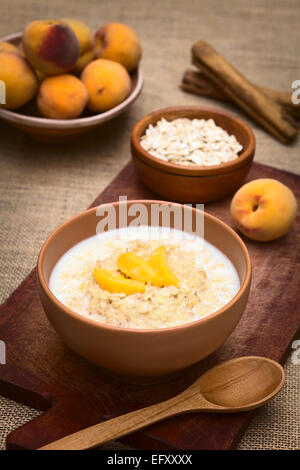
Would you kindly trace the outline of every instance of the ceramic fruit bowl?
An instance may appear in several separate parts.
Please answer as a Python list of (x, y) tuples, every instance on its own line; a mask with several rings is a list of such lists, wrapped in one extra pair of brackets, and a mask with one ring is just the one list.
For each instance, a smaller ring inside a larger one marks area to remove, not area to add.
[[(255, 149), (255, 137), (250, 127), (241, 120), (226, 112), (210, 108), (184, 106), (182, 107), (172, 107), (158, 110), (147, 115), (140, 120), (133, 129), (131, 139), (131, 148), (132, 158), (140, 178), (152, 191), (165, 199), (185, 203), (204, 203), (216, 200), (236, 191), (241, 185), (249, 171), (254, 157)], [(143, 148), (140, 142), (141, 138), (150, 124), (154, 125), (162, 118), (171, 121), (178, 118), (201, 119), (213, 119), (217, 126), (221, 127), (231, 135), (235, 135), (238, 141), (243, 147), (237, 159), (224, 163), (211, 166), (181, 165), (164, 161), (152, 155)]]
[[(127, 110), (130, 105), (134, 102), (142, 91), (143, 81), (143, 74), (140, 67), (131, 74), (132, 88), (128, 97), (119, 105), (105, 112), (97, 114), (92, 114), (85, 110), (82, 117), (75, 119), (61, 120), (63, 119), (49, 119), (40, 116), (36, 105), (33, 100), (21, 109), (14, 111), (0, 108), (0, 118), (12, 125), (24, 131), (33, 137), (38, 140), (49, 142), (61, 142), (68, 141), (77, 135), (82, 134), (114, 118)], [(22, 33), (17, 33), (4, 37), (0, 38), (0, 42), (4, 41), (9, 42), (16, 46), (20, 45), (22, 38)]]

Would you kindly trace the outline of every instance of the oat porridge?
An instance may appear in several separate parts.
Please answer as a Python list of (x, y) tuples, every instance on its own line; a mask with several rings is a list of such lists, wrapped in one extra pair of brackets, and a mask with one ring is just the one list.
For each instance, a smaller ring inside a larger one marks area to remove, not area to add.
[(230, 260), (219, 250), (199, 237), (173, 229), (153, 227), (131, 227), (106, 232), (89, 238), (75, 245), (58, 261), (51, 274), (49, 286), (54, 295), (64, 304), (77, 313), (110, 325), (127, 328), (148, 329), (164, 328), (194, 321), (219, 309), (234, 297), (240, 286), (238, 275)]
[(184, 165), (198, 165), (205, 166), (216, 165), (236, 159), (243, 148), (234, 135), (230, 135), (222, 128), (216, 125), (214, 120), (180, 118), (172, 121), (168, 121), (163, 118), (154, 125), (150, 124), (141, 138), (141, 144), (144, 149), (157, 158), (172, 163)]

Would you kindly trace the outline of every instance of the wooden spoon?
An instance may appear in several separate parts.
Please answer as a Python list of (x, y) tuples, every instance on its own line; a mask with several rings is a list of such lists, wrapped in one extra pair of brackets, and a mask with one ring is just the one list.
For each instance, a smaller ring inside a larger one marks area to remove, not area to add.
[(96, 447), (111, 440), (116, 439), (141, 429), (149, 425), (175, 415), (190, 412), (217, 412), (223, 413), (247, 411), (259, 407), (275, 396), (283, 386), (285, 379), (285, 374), (281, 365), (273, 360), (264, 357), (246, 356), (224, 362), (212, 368), (205, 373), (183, 392), (170, 399), (139, 410), (128, 413), (82, 430), (44, 446), (39, 450), (82, 450)]

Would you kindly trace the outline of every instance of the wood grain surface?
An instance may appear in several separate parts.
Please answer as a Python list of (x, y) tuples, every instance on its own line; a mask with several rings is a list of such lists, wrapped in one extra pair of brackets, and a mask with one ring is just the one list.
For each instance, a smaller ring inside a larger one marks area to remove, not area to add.
[[(156, 384), (134, 383), (109, 375), (77, 356), (63, 345), (48, 322), (41, 306), (37, 290), (35, 270), (31, 273), (0, 308), (0, 336), (7, 344), (7, 364), (0, 367), (0, 394), (45, 411), (42, 415), (13, 432), (7, 438), (7, 448), (36, 448), (100, 421), (168, 399), (188, 386), (204, 371), (218, 362), (243, 355), (260, 355), (284, 362), (285, 353), (300, 324), (299, 296), (300, 284), (296, 269), (300, 230), (299, 217), (287, 236), (277, 241), (262, 244), (245, 240), (253, 263), (253, 279), (248, 306), (238, 326), (223, 346), (213, 354), (169, 382)], [(228, 449), (234, 445), (251, 416), (250, 412), (231, 415), (192, 414), (175, 417), (129, 436), (126, 441), (140, 448), (163, 449)], [(126, 194), (129, 199), (154, 197), (139, 181), (133, 166), (130, 162), (96, 200), (93, 205), (116, 200), (118, 196)], [(259, 164), (254, 164), (248, 178), (267, 177), (276, 178), (291, 187), (299, 201), (300, 191), (299, 176)], [(229, 223), (229, 198), (206, 206), (207, 211)]]
[(94, 448), (112, 440), (125, 436), (158, 422), (184, 413), (197, 412), (233, 413), (255, 409), (273, 398), (281, 389), (285, 381), (285, 375), (283, 367), (277, 362), (265, 357), (249, 356), (242, 356), (221, 363), (207, 371), (185, 390), (174, 397), (147, 407), (130, 412), (102, 422), (79, 431), (46, 445), (38, 450), (85, 450)]

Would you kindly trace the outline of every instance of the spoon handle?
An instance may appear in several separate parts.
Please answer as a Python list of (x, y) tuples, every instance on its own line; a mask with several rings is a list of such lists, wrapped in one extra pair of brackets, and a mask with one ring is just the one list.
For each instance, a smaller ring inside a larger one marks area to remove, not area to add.
[(192, 405), (193, 400), (191, 400), (194, 393), (199, 395), (199, 392), (189, 393), (186, 391), (168, 400), (137, 410), (89, 427), (46, 445), (38, 450), (81, 450), (90, 449), (98, 446), (111, 440), (116, 439), (139, 430), (149, 425), (175, 415), (190, 411), (196, 407)]

